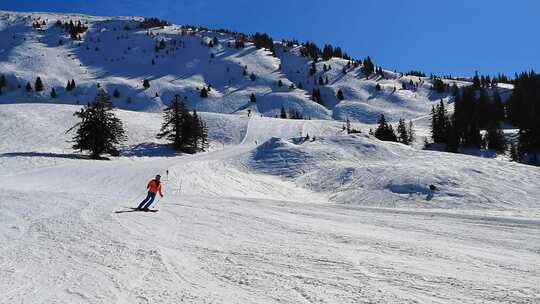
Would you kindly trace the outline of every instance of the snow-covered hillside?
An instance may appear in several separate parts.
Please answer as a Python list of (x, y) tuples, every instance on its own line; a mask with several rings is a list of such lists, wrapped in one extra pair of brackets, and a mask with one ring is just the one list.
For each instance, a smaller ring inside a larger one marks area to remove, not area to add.
[[(157, 111), (170, 102), (175, 94), (182, 96), (191, 108), (206, 112), (235, 113), (250, 108), (253, 112), (272, 117), (278, 115), (281, 108), (301, 113), (305, 118), (351, 120), (369, 124), (374, 124), (382, 112), (393, 122), (400, 118), (413, 119), (427, 114), (433, 103), (444, 97), (432, 91), (429, 79), (385, 71), (385, 78), (373, 74), (367, 80), (360, 67), (347, 67), (347, 60), (336, 58), (316, 63), (317, 72), (310, 77), (311, 60), (299, 55), (299, 46), (291, 47), (275, 41), (276, 58), (265, 49), (256, 49), (252, 43), (247, 43), (245, 48), (234, 49), (234, 37), (227, 33), (197, 30), (174, 25), (161, 28), (142, 29), (138, 25), (141, 18), (129, 17), (98, 17), (65, 14), (0, 12), (0, 74), (7, 76), (7, 86), (0, 97), (0, 103), (33, 102), (83, 104), (93, 99), (99, 84), (111, 93), (116, 89), (120, 94), (114, 101), (115, 106), (124, 109), (150, 111)], [(55, 25), (57, 20), (80, 22), (89, 28), (78, 41), (71, 39), (62, 27)], [(38, 76), (42, 79), (45, 87), (42, 92), (26, 92), (25, 87), (28, 82), (33, 85)], [(310, 100), (313, 88), (320, 88), (323, 105)], [(200, 90), (209, 84), (212, 88), (207, 98), (201, 98)], [(66, 83), (73, 79), (77, 87), (72, 91), (65, 91)], [(339, 102), (335, 96), (341, 88), (345, 99)], [(250, 94), (256, 94), (256, 105), (249, 104)], [(412, 81), (416, 85), (402, 90), (402, 83), (408, 84)], [(150, 88), (143, 89), (144, 79), (150, 80)], [(328, 79), (328, 84), (319, 85), (318, 78)], [(56, 90), (57, 98), (50, 99), (51, 88)], [(31, 25), (36, 22), (44, 25), (38, 30)], [(212, 47), (206, 46), (215, 39), (219, 42)], [(165, 46), (156, 52), (162, 40)], [(375, 90), (378, 83), (382, 91)], [(324, 71), (323, 65), (332, 68)]]
[[(343, 135), (340, 123), (322, 120), (300, 121), (210, 113), (200, 113), (209, 126), (212, 151), (193, 155), (176, 155), (155, 138), (161, 122), (159, 114), (118, 110), (130, 137), (120, 156), (109, 161), (83, 160), (71, 151), (67, 129), (75, 122), (72, 114), (78, 106), (38, 104), (0, 105), (0, 245), (0, 303), (534, 303), (540, 300), (540, 260), (539, 168), (489, 159), (417, 150), (362, 135)], [(147, 181), (157, 173), (163, 174), (165, 198), (157, 202), (158, 213), (133, 213), (128, 210), (142, 199)]]

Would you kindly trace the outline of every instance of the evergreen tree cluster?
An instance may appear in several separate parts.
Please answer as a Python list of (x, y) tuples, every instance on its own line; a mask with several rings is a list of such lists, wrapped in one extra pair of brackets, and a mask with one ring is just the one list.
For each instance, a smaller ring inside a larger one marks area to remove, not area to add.
[(372, 61), (370, 57), (369, 56), (363, 60), (362, 65), (362, 70), (366, 76), (368, 76), (375, 72), (375, 66)]
[(303, 43), (301, 49), (300, 47), (300, 52), (301, 56), (310, 58), (314, 61), (316, 62), (320, 56), (321, 52), (318, 46), (314, 43), (308, 41), (304, 43)]
[(88, 27), (79, 20), (75, 23), (71, 20), (67, 22), (62, 23), (59, 19), (56, 23), (56, 25), (62, 27), (70, 36), (73, 40), (81, 40), (81, 36), (80, 35), (88, 30)]
[[(474, 86), (466, 87), (459, 91), (454, 85), (452, 90), (454, 95), (454, 114), (449, 116), (442, 100), (437, 106), (432, 108), (432, 117), (431, 121), (432, 137), (433, 142), (438, 143), (446, 143), (450, 152), (457, 152), (459, 147), (482, 148), (492, 148), (497, 151), (503, 151), (505, 147), (503, 134), (500, 130), (500, 122), (505, 119), (504, 105), (498, 92), (496, 90), (491, 97), (485, 89), (475, 90)], [(488, 133), (484, 139), (479, 131), (482, 129), (487, 129)]]
[(324, 103), (322, 99), (321, 93), (319, 88), (313, 88), (312, 93), (311, 99), (319, 104), (324, 105)]
[[(507, 108), (508, 119), (511, 123), (519, 128), (519, 141), (518, 150), (523, 161), (528, 161), (539, 162), (533, 153), (540, 152), (540, 76), (533, 71), (517, 74), (514, 83), (514, 89), (512, 95), (508, 101)], [(526, 159), (530, 153), (534, 159)]]
[(475, 74), (473, 78), (473, 85), (474, 89), (479, 90), (483, 88), (487, 88), (494, 87), (496, 86), (498, 82), (508, 82), (508, 81), (507, 77), (501, 74), (498, 75), (502, 78), (497, 78), (491, 79), (489, 75), (488, 76), (482, 75), (479, 76), (478, 72), (475, 72)]
[(42, 26), (45, 26), (46, 24), (45, 20), (41, 21), (43, 22), (35, 21), (32, 23), (32, 27), (37, 30), (42, 30)]
[(0, 95), (2, 95), (3, 88), (7, 86), (7, 82), (6, 78), (2, 73), (0, 76)]
[(387, 141), (397, 142), (398, 140), (393, 128), (387, 121), (383, 113), (381, 115), (378, 122), (378, 126), (376, 130), (375, 131), (374, 136), (380, 140)]
[(333, 57), (346, 59), (348, 60), (351, 58), (345, 53), (344, 53), (340, 47), (335, 47), (335, 48), (330, 44), (325, 44), (321, 55), (323, 60), (327, 61)]
[(169, 26), (171, 24), (167, 21), (151, 17), (153, 18), (146, 18), (142, 21), (139, 22), (139, 27), (145, 29), (159, 27)]
[(434, 143), (447, 143), (447, 130), (449, 122), (449, 118), (447, 114), (447, 110), (445, 105), (442, 99), (439, 104), (433, 107), (431, 111), (431, 136)]
[(211, 85), (207, 85), (209, 86), (204, 87), (201, 89), (201, 93), (200, 94), (201, 98), (206, 98), (208, 97), (208, 93), (213, 90)]
[(384, 72), (382, 68), (383, 67), (377, 67), (376, 69), (375, 67), (376, 74), (384, 78), (385, 76)]
[(260, 33), (256, 32), (251, 38), (256, 48), (259, 49), (264, 48), (270, 51), (274, 52), (274, 42), (273, 40), (268, 34), (264, 33)]
[(425, 73), (424, 73), (420, 71), (410, 70), (412, 71), (410, 71), (406, 73), (405, 74), (405, 75), (410, 76), (422, 77), (426, 77)]
[(436, 78), (432, 80), (432, 85), (433, 85), (432, 89), (438, 93), (442, 94), (443, 93), (447, 92), (449, 89), (448, 85), (443, 82), (442, 79), (438, 78)]
[(236, 38), (234, 44), (234, 48), (237, 49), (241, 49), (245, 48), (245, 39), (242, 37), (238, 37), (240, 38)]
[(293, 119), (297, 119), (299, 120), (304, 119), (304, 118), (299, 111), (295, 110), (291, 110), (287, 113), (284, 107), (282, 105), (281, 109), (279, 118), (280, 117), (282, 119), (288, 119), (286, 118)]
[(400, 118), (397, 128), (397, 141), (401, 143), (406, 145), (410, 145), (414, 140), (415, 136), (414, 133), (412, 120), (411, 122), (410, 120), (408, 125), (406, 124), (404, 119)]
[(67, 83), (65, 90), (66, 88), (66, 91), (71, 91), (75, 89), (76, 87), (76, 85), (74, 80), (73, 78), (70, 82), (69, 79)]
[(112, 110), (112, 104), (109, 96), (102, 88), (98, 93), (94, 101), (85, 106), (73, 115), (82, 120), (66, 132), (70, 132), (76, 129), (74, 138), (73, 139), (74, 143), (73, 148), (80, 151), (86, 150), (90, 151), (92, 158), (99, 159), (101, 154), (107, 153), (117, 157), (120, 154), (117, 146), (126, 140), (125, 132), (121, 120), (115, 116)]
[(187, 153), (195, 153), (201, 151), (205, 151), (208, 147), (207, 136), (208, 132), (205, 124), (199, 117), (196, 112), (190, 113), (185, 106), (182, 100), (179, 96), (176, 95), (170, 106), (165, 109), (164, 114), (164, 120), (160, 132), (157, 136), (159, 139), (163, 138), (167, 139), (175, 150)]
[(505, 75), (501, 73), (500, 72), (497, 76), (493, 77), (491, 81), (492, 81), (492, 86), (493, 84), (502, 83), (508, 83), (510, 84), (515, 82)]

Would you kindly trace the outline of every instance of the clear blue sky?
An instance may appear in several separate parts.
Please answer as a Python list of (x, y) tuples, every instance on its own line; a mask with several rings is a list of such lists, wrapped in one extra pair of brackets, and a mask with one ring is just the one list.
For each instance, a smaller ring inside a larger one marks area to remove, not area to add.
[(377, 64), (389, 69), (404, 71), (413, 69), (436, 74), (470, 75), (476, 70), (486, 74), (494, 74), (501, 72), (511, 75), (515, 72), (531, 69), (540, 70), (540, 0), (458, 0), (450, 1), (428, 0), (309, 0), (270, 0), (266, 1), (252, 0), (103, 0), (0, 0), (1, 10), (72, 12), (99, 15), (153, 16), (169, 20), (174, 23), (202, 25), (214, 28), (226, 28), (247, 33), (266, 32), (276, 39), (286, 38), (313, 41), (320, 45), (328, 42), (340, 46), (353, 57), (358, 58), (370, 55)]

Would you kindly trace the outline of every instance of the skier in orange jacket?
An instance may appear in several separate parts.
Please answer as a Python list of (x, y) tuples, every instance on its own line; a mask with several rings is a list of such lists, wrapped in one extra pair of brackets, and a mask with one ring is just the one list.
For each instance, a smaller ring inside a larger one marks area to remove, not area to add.
[(150, 206), (153, 202), (155, 198), (156, 194), (159, 194), (163, 198), (161, 183), (160, 181), (161, 177), (160, 175), (156, 175), (155, 179), (151, 180), (148, 184), (147, 186), (148, 192), (147, 196), (139, 205), (137, 209), (137, 210), (148, 211)]

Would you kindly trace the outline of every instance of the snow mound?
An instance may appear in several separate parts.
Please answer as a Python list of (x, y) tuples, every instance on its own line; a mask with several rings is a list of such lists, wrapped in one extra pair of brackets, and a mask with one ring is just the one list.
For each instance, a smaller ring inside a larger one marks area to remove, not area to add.
[(332, 201), (351, 204), (359, 204), (367, 206), (413, 208), (481, 209), (539, 208), (540, 189), (536, 187), (534, 180), (540, 180), (540, 172), (537, 168), (496, 160), (484, 159), (463, 155), (416, 150), (404, 145), (379, 141), (368, 135), (343, 135), (317, 138), (315, 141), (302, 139), (285, 140), (277, 138), (272, 138), (255, 149), (245, 161), (246, 166), (257, 172), (278, 176), (293, 181), (300, 187), (325, 194)]

